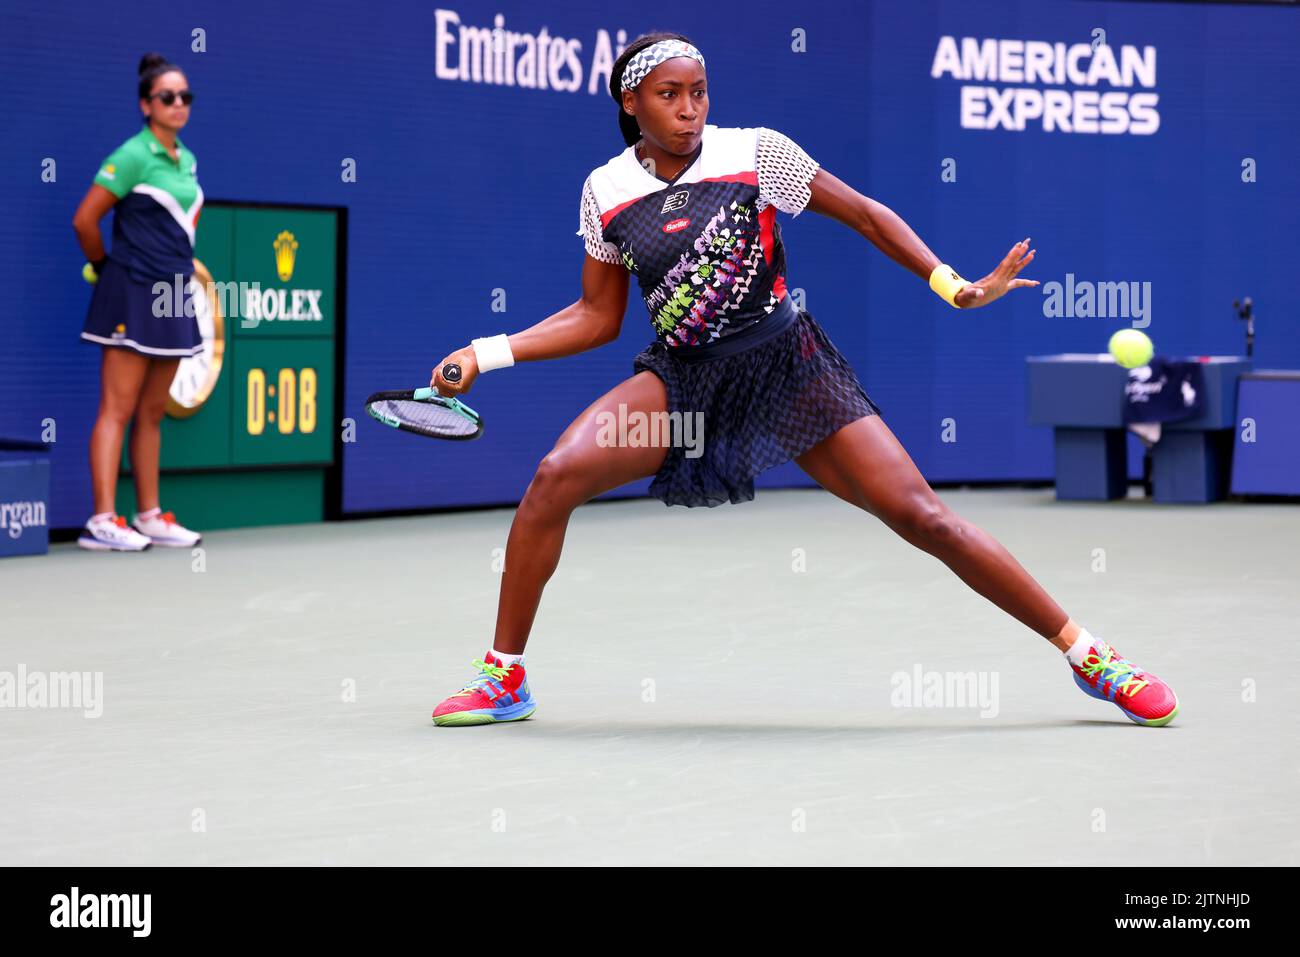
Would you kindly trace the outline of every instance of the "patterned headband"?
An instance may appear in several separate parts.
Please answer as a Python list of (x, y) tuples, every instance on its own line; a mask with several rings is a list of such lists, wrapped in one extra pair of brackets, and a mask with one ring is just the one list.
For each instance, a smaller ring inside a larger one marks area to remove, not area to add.
[(621, 82), (621, 90), (634, 90), (653, 69), (666, 60), (677, 57), (689, 57), (699, 62), (702, 67), (706, 64), (698, 48), (681, 40), (667, 39), (651, 44), (631, 57), (624, 71)]

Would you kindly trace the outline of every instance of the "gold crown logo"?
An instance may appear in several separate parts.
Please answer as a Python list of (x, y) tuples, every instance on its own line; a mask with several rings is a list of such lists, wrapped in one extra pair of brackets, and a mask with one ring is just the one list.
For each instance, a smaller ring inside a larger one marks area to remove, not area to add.
[(281, 232), (277, 237), (273, 245), (275, 250), (277, 271), (281, 281), (288, 281), (292, 276), (295, 264), (296, 252), (299, 245), (292, 233), (286, 230)]

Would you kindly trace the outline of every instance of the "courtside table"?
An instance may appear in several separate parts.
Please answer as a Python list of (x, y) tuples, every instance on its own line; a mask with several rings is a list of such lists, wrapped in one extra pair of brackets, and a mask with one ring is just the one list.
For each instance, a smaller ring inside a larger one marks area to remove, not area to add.
[[(1028, 357), (1028, 423), (1054, 427), (1056, 495), (1059, 500), (1108, 500), (1124, 497), (1127, 491), (1126, 428), (1123, 418), (1127, 372), (1108, 354), (1064, 354)], [(1152, 449), (1153, 500), (1161, 503), (1211, 502), (1226, 497), (1230, 473), (1238, 378), (1253, 368), (1249, 358), (1234, 356), (1209, 356), (1181, 360), (1202, 362), (1205, 392), (1203, 412), (1194, 418), (1162, 426), (1161, 438)]]

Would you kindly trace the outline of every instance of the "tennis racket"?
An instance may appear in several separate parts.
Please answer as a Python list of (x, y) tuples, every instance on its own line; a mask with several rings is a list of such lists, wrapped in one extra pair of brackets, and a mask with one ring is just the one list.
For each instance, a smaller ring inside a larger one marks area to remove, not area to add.
[[(456, 440), (474, 440), (483, 433), (482, 417), (455, 397), (442, 396), (433, 388), (427, 387), (413, 390), (377, 392), (368, 398), (365, 405), (367, 413), (378, 421), (388, 426), (428, 437)], [(443, 378), (450, 382), (458, 382), (463, 372), (457, 363), (448, 363), (442, 367)]]

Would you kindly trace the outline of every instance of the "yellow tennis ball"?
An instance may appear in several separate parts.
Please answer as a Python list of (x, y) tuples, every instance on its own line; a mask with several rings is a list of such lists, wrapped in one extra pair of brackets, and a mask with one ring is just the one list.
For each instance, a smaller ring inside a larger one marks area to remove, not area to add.
[(1108, 347), (1110, 353), (1121, 366), (1130, 369), (1145, 365), (1150, 362), (1154, 352), (1154, 347), (1150, 338), (1143, 332), (1132, 328), (1116, 331), (1110, 339)]
[(97, 284), (98, 276), (90, 262), (86, 262), (83, 266), (82, 273), (83, 279), (88, 283), (92, 285)]

